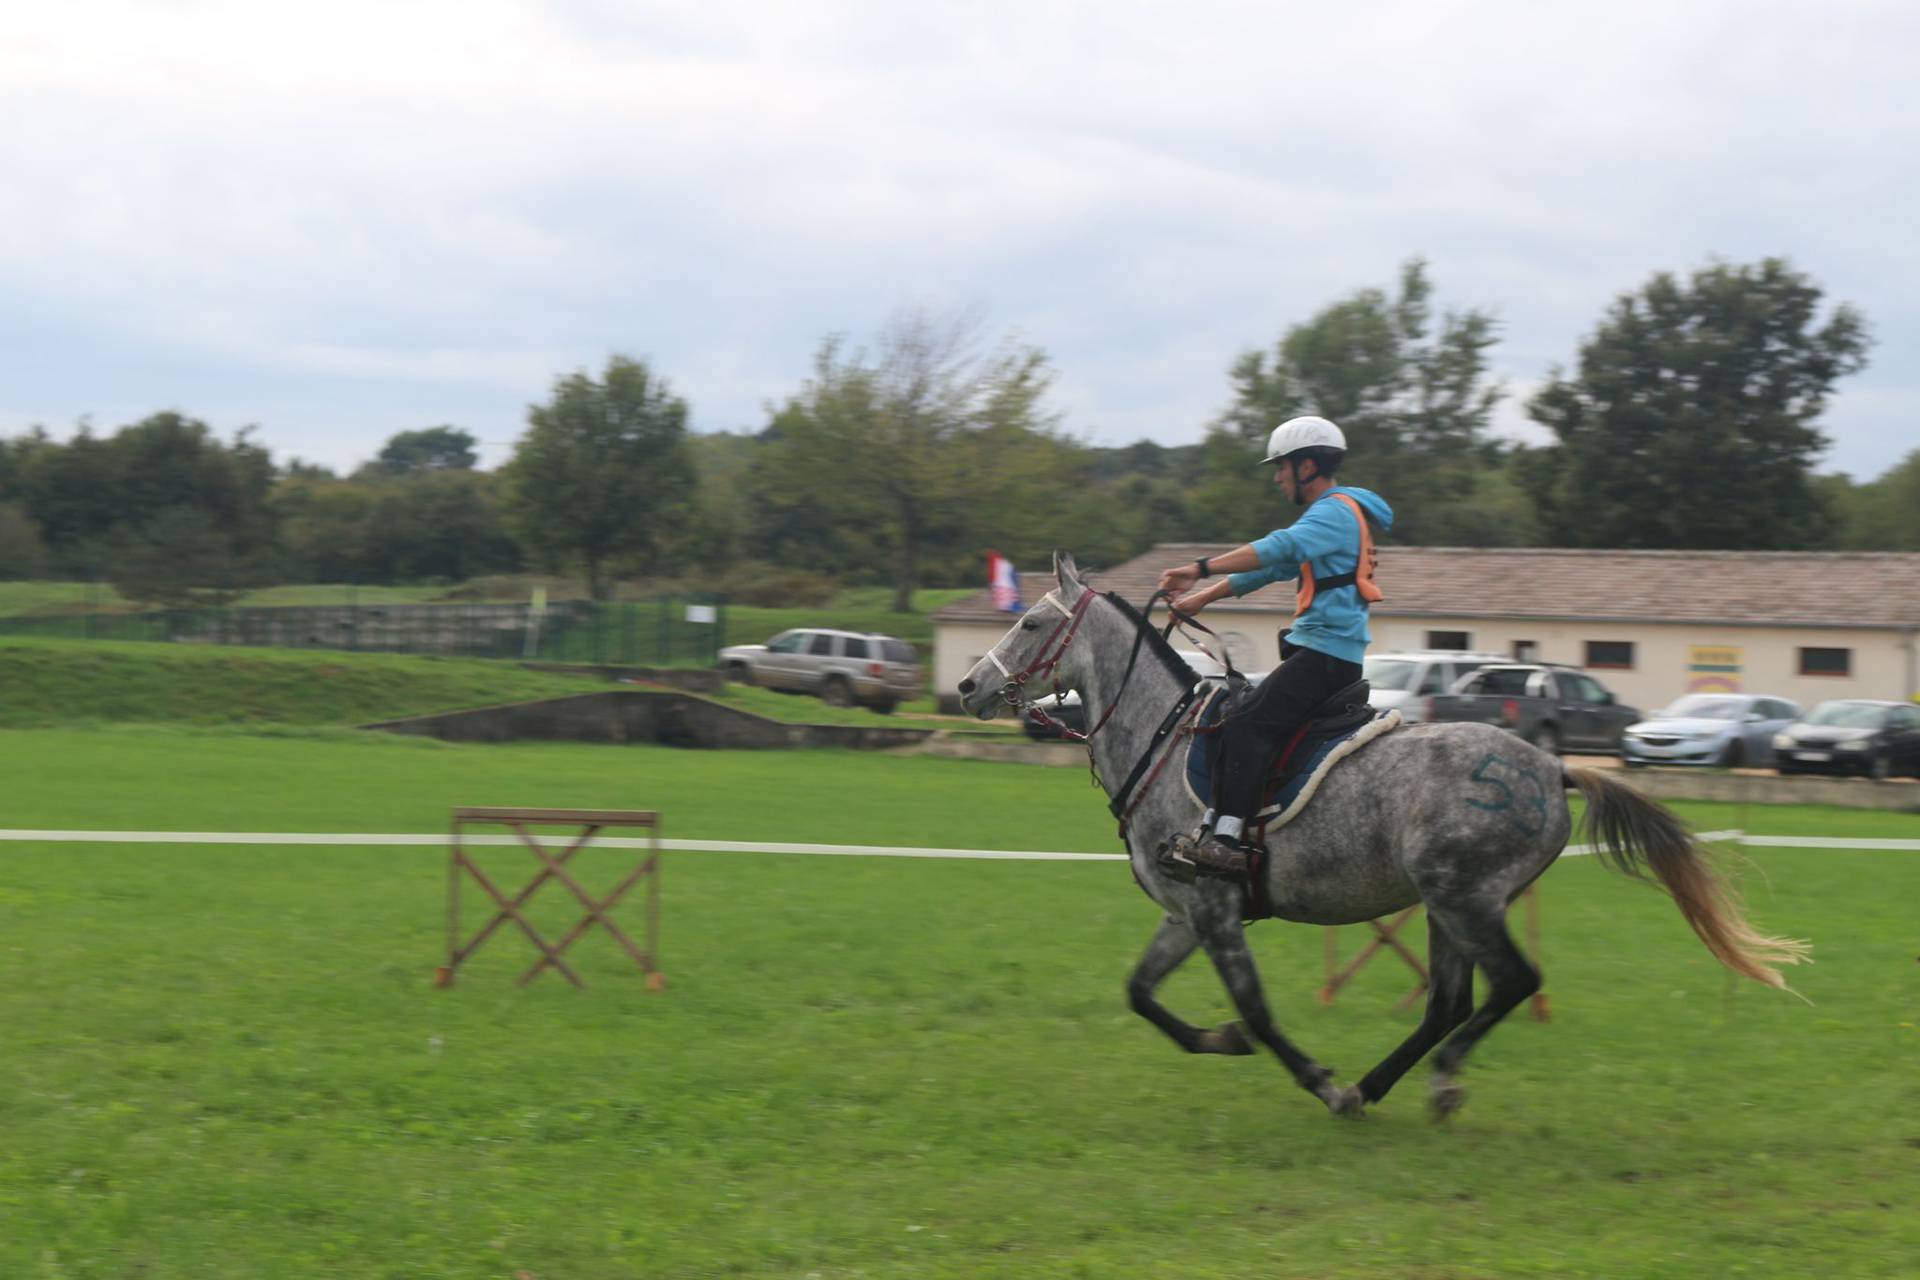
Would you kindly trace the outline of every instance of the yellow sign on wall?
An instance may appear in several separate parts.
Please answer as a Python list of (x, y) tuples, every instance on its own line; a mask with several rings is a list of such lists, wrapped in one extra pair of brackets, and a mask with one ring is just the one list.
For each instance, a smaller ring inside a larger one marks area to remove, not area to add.
[(1740, 647), (1719, 645), (1713, 646), (1690, 646), (1687, 688), (1689, 692), (1711, 692), (1736, 693), (1742, 690), (1743, 651)]

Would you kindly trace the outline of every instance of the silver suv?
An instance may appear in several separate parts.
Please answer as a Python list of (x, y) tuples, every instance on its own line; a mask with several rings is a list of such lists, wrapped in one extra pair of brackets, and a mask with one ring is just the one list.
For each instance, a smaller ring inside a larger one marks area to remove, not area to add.
[(718, 655), (719, 666), (729, 679), (772, 689), (816, 695), (832, 706), (864, 705), (882, 713), (891, 712), (899, 701), (919, 695), (923, 684), (918, 658), (910, 644), (886, 635), (811, 628), (784, 631), (764, 645), (740, 645), (723, 648)]
[(1506, 655), (1448, 650), (1428, 650), (1408, 652), (1370, 654), (1364, 658), (1363, 673), (1371, 686), (1370, 704), (1381, 709), (1398, 709), (1407, 722), (1417, 723), (1430, 719), (1430, 698), (1448, 691), (1456, 680), (1487, 665), (1508, 663)]

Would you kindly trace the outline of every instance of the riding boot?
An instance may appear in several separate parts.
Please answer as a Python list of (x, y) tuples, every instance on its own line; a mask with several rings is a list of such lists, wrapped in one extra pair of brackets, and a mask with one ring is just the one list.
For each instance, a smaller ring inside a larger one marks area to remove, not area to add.
[(1251, 850), (1241, 842), (1210, 833), (1195, 846), (1188, 856), (1200, 873), (1233, 879), (1243, 878), (1248, 870)]
[(1185, 834), (1175, 835), (1162, 850), (1159, 861), (1163, 870), (1181, 883), (1191, 883), (1200, 875), (1237, 880), (1243, 879), (1247, 873), (1252, 850), (1239, 842), (1210, 832), (1197, 839)]

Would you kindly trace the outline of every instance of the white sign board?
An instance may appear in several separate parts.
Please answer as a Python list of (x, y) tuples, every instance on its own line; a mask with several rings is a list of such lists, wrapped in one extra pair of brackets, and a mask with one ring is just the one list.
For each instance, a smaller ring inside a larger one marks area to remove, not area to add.
[(712, 624), (717, 621), (717, 611), (714, 605), (688, 604), (686, 608), (685, 615), (686, 621), (693, 623)]

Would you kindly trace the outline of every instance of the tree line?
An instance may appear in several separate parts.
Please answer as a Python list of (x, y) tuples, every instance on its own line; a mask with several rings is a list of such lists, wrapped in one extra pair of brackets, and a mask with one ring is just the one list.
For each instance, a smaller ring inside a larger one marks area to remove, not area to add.
[(1493, 411), (1507, 392), (1490, 371), (1500, 324), (1486, 309), (1437, 309), (1426, 264), (1410, 260), (1392, 283), (1343, 296), (1227, 365), (1227, 408), (1194, 445), (1094, 446), (1067, 433), (1050, 401), (1055, 367), (1039, 346), (988, 334), (977, 318), (900, 313), (865, 347), (836, 336), (821, 343), (804, 383), (772, 406), (758, 432), (692, 434), (687, 403), (647, 361), (622, 356), (558, 379), (497, 471), (478, 470), (475, 437), (450, 424), (397, 433), (373, 460), (344, 475), (294, 459), (278, 464), (246, 429), (227, 440), (181, 412), (161, 412), (102, 436), (85, 427), (64, 443), (38, 428), (0, 443), (0, 577), (79, 576), (111, 580), (131, 597), (171, 603), (278, 581), (445, 582), (530, 569), (581, 573), (596, 597), (624, 578), (687, 583), (769, 601), (847, 582), (889, 583), (903, 609), (913, 587), (975, 583), (986, 547), (1037, 567), (1054, 547), (1071, 547), (1088, 563), (1115, 563), (1162, 541), (1242, 541), (1285, 519), (1256, 461), (1275, 422), (1313, 412), (1340, 422), (1353, 448), (1344, 478), (1386, 494), (1399, 515), (1388, 541), (1424, 545), (1654, 548), (1920, 550), (1920, 450), (1868, 483), (1815, 470), (1826, 443), (1818, 422), (1836, 382), (1865, 366), (1870, 340), (1865, 318), (1847, 304), (1825, 309), (1820, 286), (1781, 259), (1658, 274), (1611, 303), (1568, 367), (1557, 368), (1524, 406), (1552, 441), (1528, 447), (1492, 434)]

